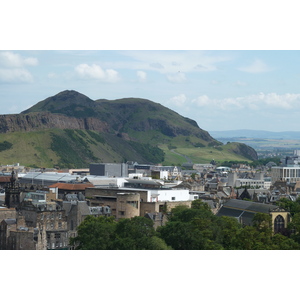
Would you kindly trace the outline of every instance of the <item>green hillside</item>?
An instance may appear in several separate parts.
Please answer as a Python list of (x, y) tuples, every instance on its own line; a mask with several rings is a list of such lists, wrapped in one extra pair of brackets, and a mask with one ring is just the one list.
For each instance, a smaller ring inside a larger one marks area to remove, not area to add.
[(208, 132), (200, 128), (196, 122), (177, 113), (159, 104), (146, 99), (132, 98), (127, 98), (115, 100), (93, 100), (75, 91), (64, 91), (38, 103), (29, 109), (17, 115), (0, 115), (0, 164), (6, 164), (19, 163), (26, 166), (45, 167), (75, 168), (88, 167), (91, 162), (113, 162), (136, 161), (140, 163), (156, 164), (160, 163), (166, 165), (188, 162), (198, 163), (209, 162), (213, 159), (220, 162), (234, 160), (238, 161), (253, 160), (257, 159), (257, 154), (252, 148), (240, 143), (233, 143), (224, 145), (210, 136)]

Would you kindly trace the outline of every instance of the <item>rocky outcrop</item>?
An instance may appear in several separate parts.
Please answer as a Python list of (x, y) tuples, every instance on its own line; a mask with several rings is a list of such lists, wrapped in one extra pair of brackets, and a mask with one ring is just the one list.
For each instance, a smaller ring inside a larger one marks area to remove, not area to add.
[(4, 115), (0, 115), (0, 133), (7, 133), (20, 131), (26, 132), (39, 130), (56, 128), (61, 129), (72, 129), (93, 130), (101, 132), (109, 132), (109, 127), (106, 122), (104, 122), (96, 118), (91, 117), (85, 118), (81, 118), (69, 117), (64, 115), (58, 114), (53, 114), (46, 112), (42, 112), (40, 113), (20, 114)]
[(236, 154), (242, 156), (251, 160), (257, 160), (258, 158), (257, 152), (251, 147), (245, 144), (239, 143), (235, 143), (236, 145), (231, 151)]

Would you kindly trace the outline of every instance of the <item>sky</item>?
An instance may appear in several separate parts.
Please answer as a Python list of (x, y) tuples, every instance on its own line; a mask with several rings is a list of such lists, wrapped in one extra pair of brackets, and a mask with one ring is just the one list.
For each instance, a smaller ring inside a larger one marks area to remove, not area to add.
[(188, 0), (183, 3), (178, 1), (154, 1), (148, 2), (111, 0), (104, 3), (91, 0), (70, 2), (54, 0), (50, 2), (12, 0), (2, 5), (0, 23), (1, 32), (0, 49), (0, 114), (16, 114), (47, 98), (65, 90), (76, 90), (94, 100), (101, 99), (112, 100), (129, 97), (144, 98), (161, 104), (197, 122), (200, 128), (209, 131), (247, 129), (277, 131), (297, 131), (300, 127), (300, 56), (298, 38), (298, 7), (296, 1), (286, 0), (284, 7), (277, 1), (270, 3), (259, 1), (212, 0), (205, 3)]
[(101, 99), (112, 100), (129, 97), (144, 98), (161, 104), (188, 118), (194, 119), (203, 130), (212, 131), (242, 129), (250, 129), (278, 131), (298, 130), (300, 107), (300, 51), (296, 50), (0, 50), (0, 92), (1, 114), (12, 114), (19, 113), (37, 103), (64, 90), (76, 90), (94, 100)]

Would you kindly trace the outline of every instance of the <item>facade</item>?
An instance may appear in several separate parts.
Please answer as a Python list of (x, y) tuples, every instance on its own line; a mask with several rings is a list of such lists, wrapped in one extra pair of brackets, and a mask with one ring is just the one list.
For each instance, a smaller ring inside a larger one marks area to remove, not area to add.
[(272, 167), (271, 172), (272, 184), (276, 182), (277, 181), (284, 181), (295, 182), (300, 181), (300, 165), (295, 165), (293, 166), (286, 166)]
[(90, 165), (90, 175), (94, 175), (112, 177), (127, 177), (128, 175), (128, 165), (124, 163), (93, 163), (91, 164)]
[(288, 156), (281, 160), (281, 166), (274, 166), (271, 168), (271, 172), (272, 182), (273, 183), (277, 181), (282, 181), (295, 182), (300, 181), (300, 150), (294, 150), (294, 155), (292, 156)]
[[(115, 217), (118, 220), (122, 218), (131, 218), (137, 216), (144, 216), (149, 213), (159, 213), (166, 209), (168, 210), (179, 205), (186, 205), (190, 207), (192, 202), (188, 190), (161, 190), (125, 189), (113, 189), (91, 188), (86, 189), (86, 199), (89, 203), (90, 206), (109, 206), (111, 210), (111, 215)], [(184, 195), (186, 199), (180, 199), (181, 191), (185, 191)], [(171, 197), (175, 197), (174, 201)]]

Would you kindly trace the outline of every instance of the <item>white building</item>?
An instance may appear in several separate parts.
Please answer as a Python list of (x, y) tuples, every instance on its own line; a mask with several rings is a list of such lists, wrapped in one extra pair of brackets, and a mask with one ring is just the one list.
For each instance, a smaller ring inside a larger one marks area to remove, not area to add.
[(293, 166), (286, 166), (272, 167), (271, 171), (272, 183), (274, 183), (277, 181), (284, 181), (295, 182), (300, 181), (300, 165), (295, 165)]

